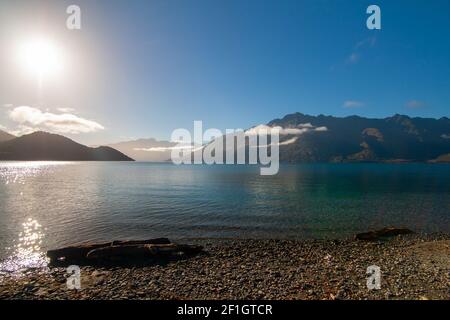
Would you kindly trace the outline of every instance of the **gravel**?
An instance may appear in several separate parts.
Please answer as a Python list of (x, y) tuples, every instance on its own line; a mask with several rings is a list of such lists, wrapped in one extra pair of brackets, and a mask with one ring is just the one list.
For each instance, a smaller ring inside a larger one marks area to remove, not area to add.
[[(81, 267), (81, 289), (68, 289), (66, 284), (68, 275), (65, 268), (30, 269), (21, 273), (3, 276), (0, 280), (0, 299), (195, 299), (422, 299), (441, 299), (450, 300), (450, 235), (417, 235), (399, 236), (384, 242), (367, 242), (351, 240), (193, 240), (185, 242), (205, 245), (205, 253), (188, 259), (143, 266), (113, 267), (104, 268), (87, 266)], [(373, 264), (381, 268), (381, 290), (368, 290), (367, 285), (367, 268)]]

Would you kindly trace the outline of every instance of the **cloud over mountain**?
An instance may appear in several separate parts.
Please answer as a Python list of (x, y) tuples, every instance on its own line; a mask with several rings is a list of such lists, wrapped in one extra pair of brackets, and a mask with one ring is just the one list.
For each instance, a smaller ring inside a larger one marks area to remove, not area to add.
[(274, 127), (261, 124), (250, 129), (245, 131), (245, 135), (250, 135), (267, 134), (271, 132), (271, 130), (278, 130), (280, 135), (301, 135), (307, 132), (312, 131), (327, 131), (327, 128), (323, 126), (319, 127), (315, 127), (310, 123), (301, 123), (294, 127), (290, 127), (272, 126)]
[(37, 108), (26, 106), (21, 106), (15, 108), (8, 113), (11, 120), (26, 128), (30, 128), (34, 130), (47, 130), (58, 133), (69, 133), (74, 134), (94, 132), (105, 129), (102, 125), (94, 121), (85, 119), (69, 113), (57, 114), (48, 112), (44, 112)]

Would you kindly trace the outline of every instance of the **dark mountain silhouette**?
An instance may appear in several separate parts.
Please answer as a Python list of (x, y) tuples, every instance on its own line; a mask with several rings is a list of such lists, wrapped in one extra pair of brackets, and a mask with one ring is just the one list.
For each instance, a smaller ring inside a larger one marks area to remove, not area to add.
[[(294, 113), (268, 123), (269, 126), (280, 126), (284, 128), (299, 128), (309, 124), (314, 127), (326, 127), (327, 131), (320, 131), (311, 130), (297, 136), (295, 142), (280, 146), (280, 160), (286, 162), (345, 162), (378, 161), (399, 162), (403, 161), (434, 162), (447, 162), (450, 158), (450, 118), (444, 117), (439, 119), (412, 117), (397, 114), (391, 117), (380, 119), (370, 119), (357, 116), (351, 116), (343, 118), (322, 115), (316, 116), (311, 116), (300, 113)], [(279, 141), (287, 141), (296, 135), (283, 135)]]
[(77, 143), (72, 140), (60, 135), (52, 134), (44, 132), (34, 132), (34, 133), (26, 135), (6, 141), (0, 142), (0, 160), (16, 160), (29, 161), (42, 160), (65, 161), (133, 161), (133, 159), (110, 147), (105, 147), (91, 148)]
[(6, 141), (16, 138), (15, 136), (8, 133), (4, 131), (0, 130), (0, 142)]

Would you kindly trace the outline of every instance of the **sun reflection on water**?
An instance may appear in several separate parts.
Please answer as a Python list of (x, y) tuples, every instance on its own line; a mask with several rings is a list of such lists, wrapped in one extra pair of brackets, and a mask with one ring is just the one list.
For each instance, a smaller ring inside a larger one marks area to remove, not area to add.
[(74, 162), (67, 162), (63, 161), (59, 162), (53, 161), (34, 161), (32, 162), (0, 162), (0, 181), (4, 181), (5, 185), (12, 184), (25, 184), (26, 178), (35, 176), (44, 170), (57, 166), (72, 164)]
[[(9, 248), (3, 248), (7, 253), (7, 257), (0, 262), (0, 281), (2, 276), (8, 275), (19, 276), (31, 269), (38, 269), (45, 272), (49, 260), (41, 249), (42, 242), (45, 236), (42, 227), (36, 219), (32, 218), (28, 218), (22, 225), (20, 229), (21, 231), (13, 241), (14, 245)], [(33, 186), (34, 179), (40, 175), (52, 171), (57, 167), (74, 164), (76, 162), (54, 161), (0, 161), (0, 192), (4, 192), (8, 197), (0, 197), (0, 201), (11, 199), (15, 199), (16, 203), (27, 193), (34, 190), (33, 188), (24, 188), (30, 184)], [(22, 205), (26, 206), (26, 202)]]
[(42, 242), (45, 235), (42, 231), (42, 226), (34, 219), (30, 218), (22, 224), (24, 230), (18, 234), (18, 242), (14, 249), (13, 254), (0, 263), (0, 275), (10, 274), (11, 275), (19, 275), (24, 271), (31, 269), (40, 269), (44, 270), (48, 264), (48, 259), (45, 254), (41, 249)]

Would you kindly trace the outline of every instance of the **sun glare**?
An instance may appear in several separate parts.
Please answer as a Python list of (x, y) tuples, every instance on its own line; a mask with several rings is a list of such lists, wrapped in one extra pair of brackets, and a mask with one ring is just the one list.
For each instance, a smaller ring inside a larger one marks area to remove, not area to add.
[(22, 44), (19, 49), (19, 62), (26, 71), (41, 78), (52, 75), (58, 74), (61, 70), (63, 66), (63, 61), (61, 51), (54, 43), (49, 40), (42, 38), (37, 38)]

